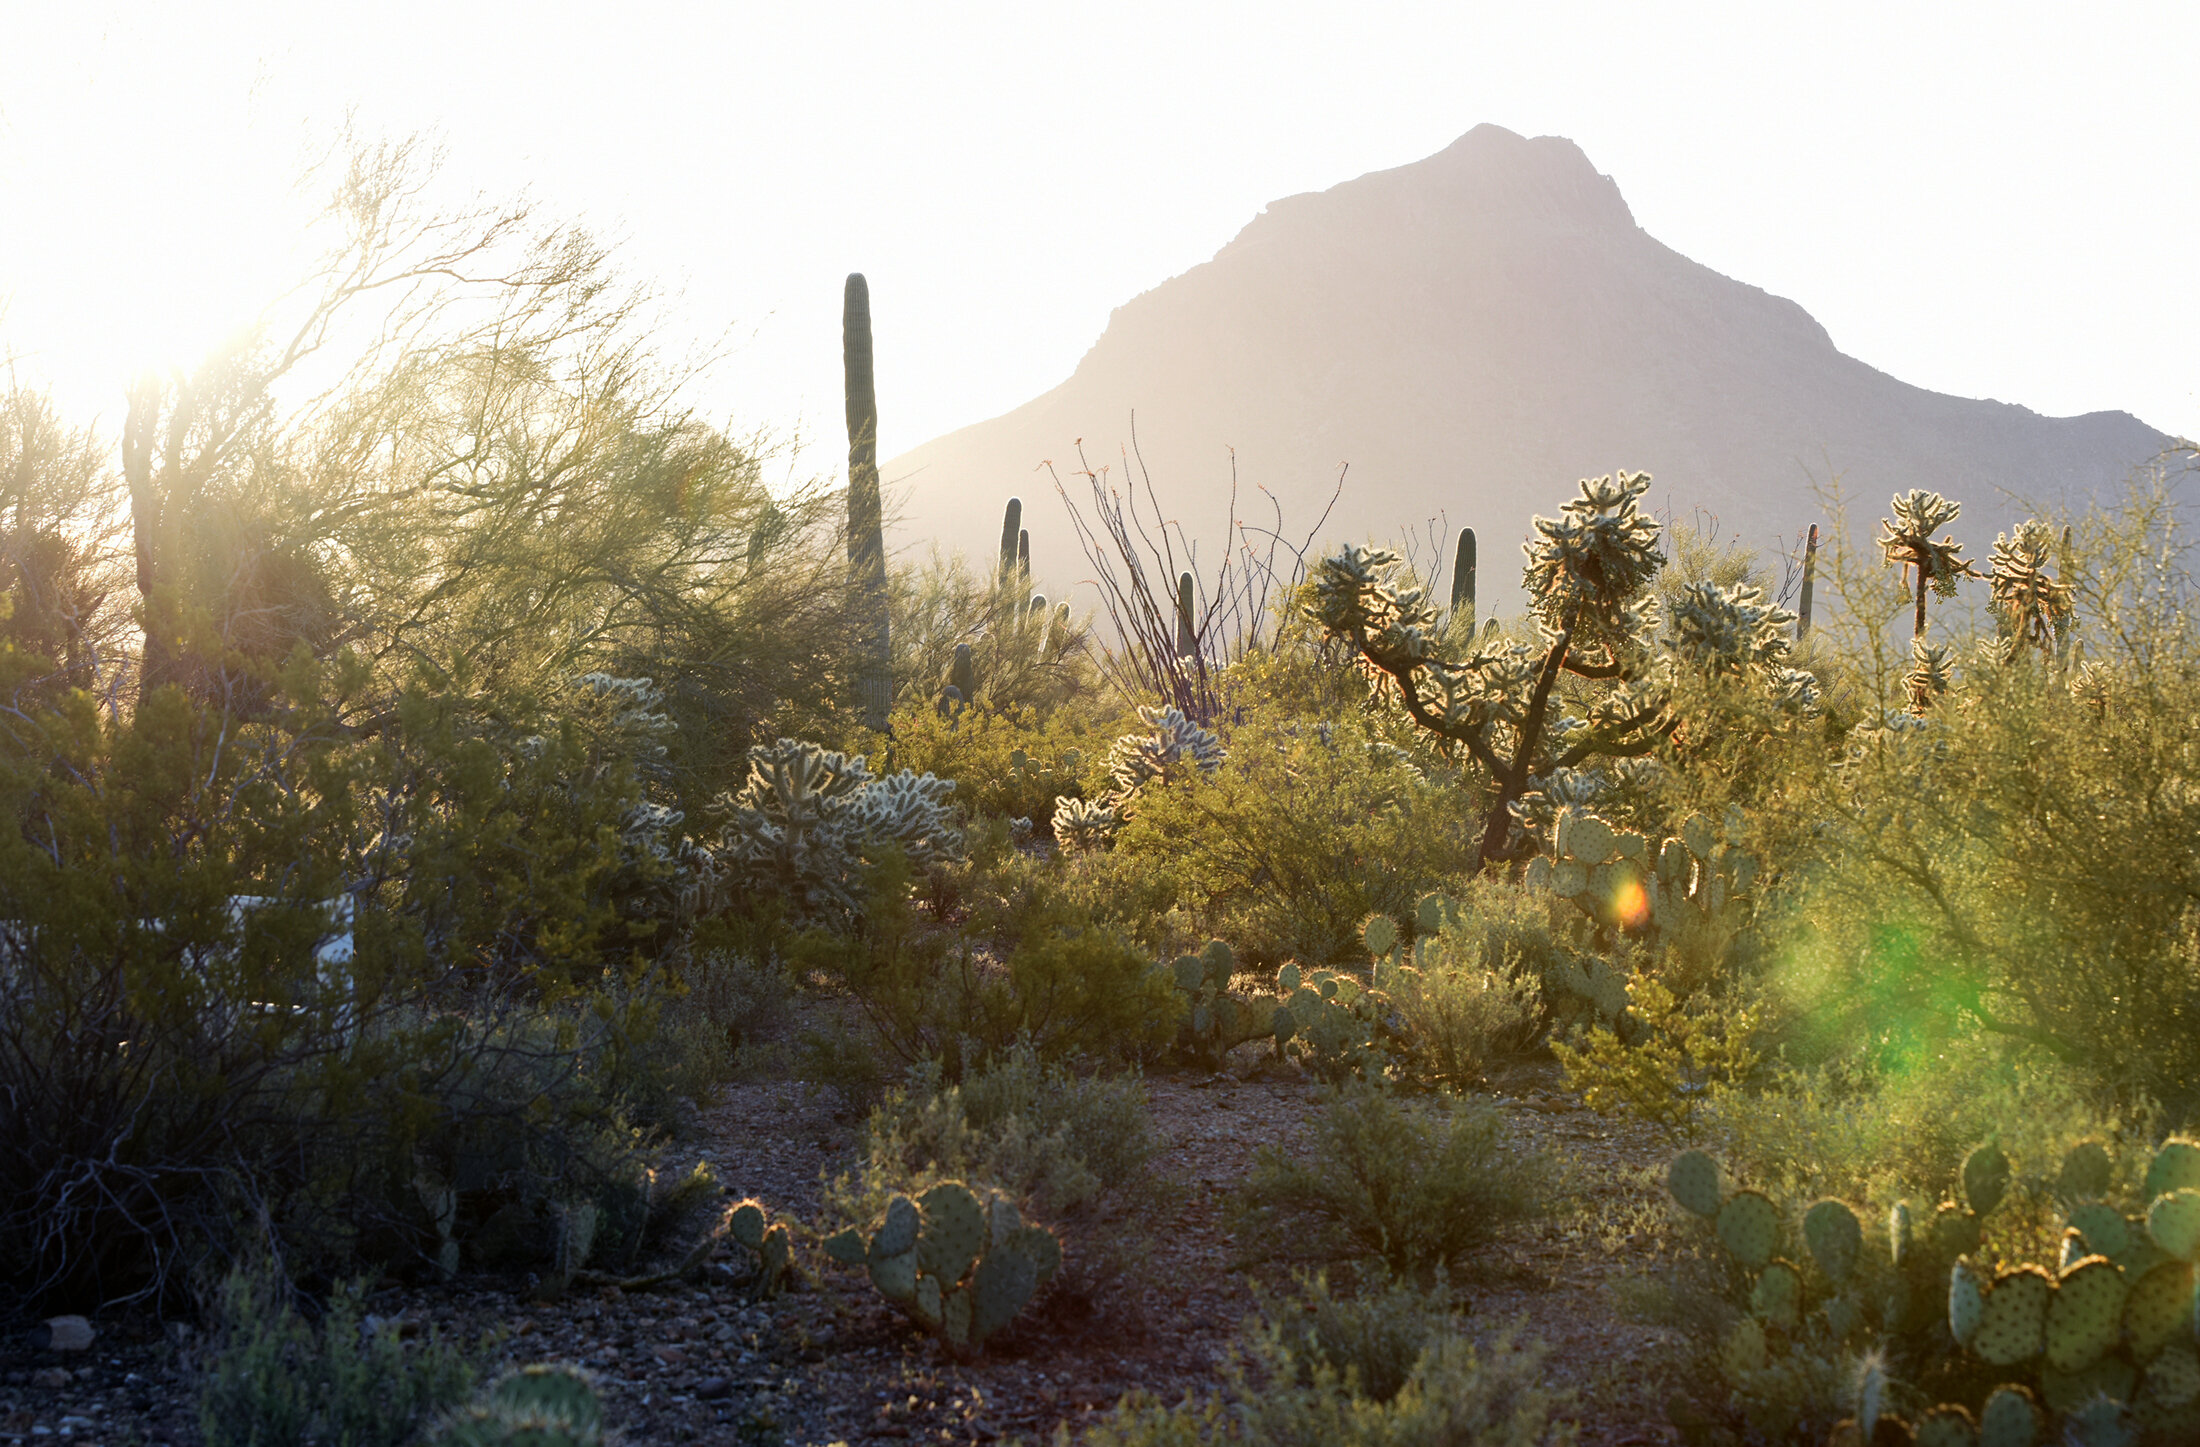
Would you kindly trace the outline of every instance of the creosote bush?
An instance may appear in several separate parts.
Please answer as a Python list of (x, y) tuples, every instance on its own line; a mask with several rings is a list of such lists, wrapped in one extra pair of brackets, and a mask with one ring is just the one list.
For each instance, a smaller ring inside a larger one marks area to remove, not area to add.
[[(1321, 1278), (1301, 1282), (1297, 1299), (1271, 1299), (1225, 1367), (1220, 1399), (1168, 1407), (1135, 1391), (1078, 1439), (1102, 1447), (1298, 1447), (1315, 1442), (1350, 1447), (1445, 1447), (1462, 1442), (1507, 1447), (1560, 1447), (1577, 1439), (1572, 1425), (1557, 1419), (1573, 1405), (1565, 1393), (1547, 1387), (1546, 1349), (1517, 1342), (1516, 1330), (1501, 1330), (1479, 1340), (1462, 1329), (1440, 1296), (1397, 1285), (1348, 1301), (1335, 1298)], [(1066, 1424), (1055, 1437), (1059, 1447), (1070, 1441)]]
[(1376, 1261), (1396, 1275), (1424, 1279), (1464, 1259), (1508, 1226), (1549, 1210), (1556, 1175), (1545, 1157), (1514, 1144), (1499, 1114), (1487, 1105), (1465, 1102), (1402, 1103), (1373, 1087), (1350, 1087), (1318, 1117), (1311, 1157), (1303, 1162), (1275, 1146), (1263, 1146), (1231, 1209), (1232, 1224), (1246, 1260)]
[(395, 1322), (366, 1327), (363, 1292), (356, 1284), (334, 1290), (317, 1322), (306, 1321), (292, 1305), (289, 1285), (264, 1268), (234, 1270), (217, 1288), (210, 1319), (215, 1333), (199, 1380), (199, 1426), (208, 1447), (302, 1447), (310, 1442), (335, 1447), (403, 1447), (469, 1392), (477, 1374), (460, 1351), (436, 1335), (410, 1345), (401, 1341)]

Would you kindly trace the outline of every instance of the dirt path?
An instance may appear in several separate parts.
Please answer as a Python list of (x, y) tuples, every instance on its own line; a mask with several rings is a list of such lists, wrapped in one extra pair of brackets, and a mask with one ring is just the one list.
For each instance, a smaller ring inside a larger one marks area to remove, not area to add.
[[(625, 1294), (607, 1291), (538, 1304), (509, 1289), (394, 1290), (376, 1295), (371, 1309), (470, 1343), (495, 1332), (490, 1361), (575, 1360), (599, 1374), (610, 1418), (631, 1443), (1039, 1442), (1110, 1407), (1132, 1387), (1169, 1401), (1215, 1389), (1215, 1372), (1255, 1301), (1243, 1277), (1227, 1269), (1233, 1245), (1222, 1225), (1222, 1204), (1261, 1144), (1302, 1145), (1320, 1098), (1296, 1077), (1157, 1077), (1147, 1083), (1154, 1121), (1168, 1145), (1157, 1166), (1182, 1184), (1153, 1230), (1151, 1258), (1100, 1297), (1101, 1312), (1046, 1311), (972, 1363), (956, 1363), (852, 1275), (766, 1302), (749, 1300), (729, 1263), (713, 1263), (711, 1284)], [(1519, 1320), (1521, 1337), (1549, 1343), (1553, 1379), (1576, 1392), (1583, 1442), (1611, 1447), (1677, 1440), (1663, 1419), (1672, 1337), (1619, 1316), (1609, 1289), (1614, 1278), (1648, 1263), (1663, 1210), (1656, 1172), (1668, 1152), (1646, 1129), (1604, 1122), (1558, 1091), (1554, 1070), (1514, 1079), (1497, 1103), (1520, 1133), (1552, 1149), (1566, 1165), (1574, 1201), (1560, 1216), (1504, 1235), (1495, 1258), (1461, 1292), (1470, 1325), (1494, 1329)], [(0, 1441), (196, 1442), (189, 1400), (190, 1343), (153, 1327), (111, 1334), (93, 1351), (65, 1363), (19, 1343), (0, 1350)], [(814, 1221), (821, 1173), (848, 1160), (854, 1133), (795, 1082), (777, 1081), (733, 1086), (707, 1114), (700, 1148), (733, 1191)]]

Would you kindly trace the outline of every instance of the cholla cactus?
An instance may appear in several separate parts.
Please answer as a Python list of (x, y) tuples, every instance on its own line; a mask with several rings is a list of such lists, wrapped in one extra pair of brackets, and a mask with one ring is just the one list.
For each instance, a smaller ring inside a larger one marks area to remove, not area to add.
[(1124, 821), (1112, 797), (1090, 800), (1060, 797), (1052, 821), (1052, 829), (1058, 846), (1066, 853), (1085, 853), (1106, 849)]
[(2000, 634), (2020, 647), (2031, 645), (2050, 654), (2065, 637), (2074, 611), (2069, 589), (2047, 569), (2054, 538), (2051, 528), (2034, 518), (2019, 525), (2013, 535), (1997, 535), (1991, 559), (1989, 585)]
[(1126, 801), (1152, 782), (1165, 781), (1188, 763), (1204, 774), (1211, 774), (1224, 760), (1225, 752), (1215, 734), (1194, 724), (1174, 705), (1159, 709), (1141, 705), (1138, 715), (1153, 730), (1150, 735), (1130, 734), (1119, 737), (1111, 751), (1107, 765), (1119, 799)]
[(905, 772), (875, 780), (862, 759), (786, 738), (750, 749), (750, 776), (738, 794), (720, 797), (720, 808), (730, 816), (717, 844), (723, 867), (720, 885), (741, 884), (775, 890), (788, 898), (799, 919), (847, 918), (859, 908), (859, 875), (864, 861), (889, 846), (898, 846), (918, 868), (961, 858), (962, 840), (946, 803), (954, 782)]
[(1522, 579), (1534, 613), (1547, 635), (1570, 634), (1577, 651), (1595, 647), (1614, 651), (1634, 640), (1637, 620), (1631, 612), (1666, 561), (1659, 549), (1660, 527), (1654, 520), (1640, 513), (1637, 501), (1651, 486), (1649, 473), (1617, 474), (1580, 482), (1581, 495), (1563, 505), (1559, 519), (1535, 518), (1536, 538), (1526, 545), (1527, 565)]
[(2109, 707), (2114, 679), (2111, 671), (2098, 662), (2084, 661), (2072, 672), (2068, 687), (2073, 698), (2086, 707), (2095, 719), (2105, 718)]
[(1672, 604), (1663, 645), (1679, 659), (1709, 673), (1728, 676), (1783, 673), (1792, 648), (1788, 630), (1795, 624), (1797, 616), (1772, 604), (1757, 587), (1745, 584), (1724, 587), (1708, 581), (1686, 584)]
[(1953, 651), (1945, 646), (1931, 644), (1920, 638), (1912, 638), (1912, 666), (1903, 679), (1911, 710), (1921, 714), (1930, 709), (1937, 700), (1946, 694), (1952, 683)]
[[(1437, 614), (1397, 553), (1349, 546), (1318, 564), (1312, 577), (1308, 617), (1358, 649), (1364, 665), (1424, 730), (1460, 746), (1489, 772), (1496, 787), (1480, 850), (1483, 863), (1508, 857), (1515, 846), (1512, 811), (1533, 776), (1573, 767), (1594, 756), (1641, 754), (1666, 726), (1665, 694), (1645, 643), (1654, 633), (1656, 613), (1648, 588), (1665, 560), (1657, 549), (1659, 526), (1637, 508), (1650, 478), (1638, 472), (1582, 481), (1558, 519), (1536, 519), (1537, 537), (1527, 544), (1523, 581), (1545, 638), (1544, 646), (1490, 641), (1459, 663), (1443, 657)], [(1616, 685), (1578, 718), (1551, 722), (1551, 696), (1561, 671)]]
[(1960, 557), (1963, 548), (1948, 537), (1935, 541), (1932, 535), (1958, 518), (1962, 505), (1933, 492), (1914, 490), (1891, 498), (1892, 519), (1881, 519), (1882, 532), (1878, 540), (1888, 563), (1900, 565), (1906, 583), (1912, 569), (1916, 569), (1916, 597), (1913, 636), (1921, 636), (1925, 630), (1927, 586), (1943, 597), (1954, 597), (1960, 578), (1980, 576), (1971, 562)]

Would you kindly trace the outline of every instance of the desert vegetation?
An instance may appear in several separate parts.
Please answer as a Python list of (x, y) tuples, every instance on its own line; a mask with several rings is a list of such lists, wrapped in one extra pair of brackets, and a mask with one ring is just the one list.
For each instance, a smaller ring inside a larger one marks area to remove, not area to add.
[[(2189, 1442), (2200, 1436), (2200, 882), (2200, 642), (2176, 453), (2092, 511), (1966, 540), (1957, 500), (1907, 492), (1863, 541), (1834, 495), (1795, 577), (1647, 510), (1645, 474), (1557, 480), (1523, 554), (1521, 615), (1477, 611), (1475, 536), (1457, 538), (1447, 578), (1399, 549), (1249, 525), (1200, 551), (1145, 476), (1073, 471), (1043, 507), (1008, 498), (998, 557), (905, 561), (885, 552), (866, 288), (847, 286), (848, 489), (788, 486), (768, 449), (681, 409), (678, 371), (649, 351), (648, 310), (586, 236), (513, 211), (429, 214), (403, 149), (360, 153), (335, 190), (327, 266), (255, 330), (191, 371), (140, 381), (112, 434), (18, 386), (0, 411), (0, 791), (0, 1307), (39, 1340), (8, 1360), (25, 1423), (73, 1389), (69, 1332), (149, 1343), (206, 1443), (601, 1442), (657, 1371), (733, 1441), (997, 1435), (966, 1388), (946, 1426), (894, 1416), (912, 1372), (1061, 1371), (1176, 1330), (1193, 1285), (1234, 1303), (1221, 1358), (1073, 1412), (1032, 1410), (1028, 1436), (1100, 1443)], [(700, 1380), (684, 1347), (623, 1367), (530, 1347), (527, 1332), (654, 1298), (724, 1323)], [(1557, 1289), (1522, 1252), (1568, 1241), (1579, 1311), (1642, 1324), (1656, 1350), (1632, 1362), (1573, 1362), (1495, 1302)], [(762, 1406), (746, 1361), (848, 1363), (850, 1397), (811, 1419)], [(1028, 532), (1075, 530), (1102, 584), (1098, 616), (1034, 591)], [(1192, 1182), (1172, 1164), (1240, 1087), (1262, 1090), (1234, 1180)], [(817, 1138), (811, 1182), (766, 1181), (716, 1124), (737, 1101), (789, 1140)], [(1582, 1155), (1530, 1128), (1526, 1101), (1606, 1119), (1623, 1158)], [(474, 1290), (505, 1304), (487, 1337), (422, 1330), (406, 1312)], [(834, 1335), (772, 1333), (792, 1300)]]

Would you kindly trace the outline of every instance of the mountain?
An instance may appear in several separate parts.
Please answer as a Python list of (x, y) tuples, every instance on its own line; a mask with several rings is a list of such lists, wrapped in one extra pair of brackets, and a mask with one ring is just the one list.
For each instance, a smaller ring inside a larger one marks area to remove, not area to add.
[(1075, 442), (1119, 481), (1132, 428), (1162, 504), (1210, 548), (1223, 538), (1234, 446), (1242, 518), (1266, 521), (1256, 483), (1281, 499), (1288, 530), (1307, 531), (1349, 462), (1346, 486), (1326, 538), (1392, 540), (1438, 516), (1478, 529), (1484, 609), (1517, 606), (1518, 543), (1535, 513), (1553, 513), (1578, 478), (1621, 469), (1651, 471), (1655, 506), (1675, 517), (1715, 514), (1723, 534), (1773, 548), (1825, 514), (1815, 488), (1837, 473), (1864, 530), (1896, 489), (1931, 487), (1967, 504), (1956, 534), (1983, 561), (1995, 531), (2022, 515), (2009, 496), (2054, 502), (2113, 488), (2168, 439), (2125, 412), (2052, 419), (2016, 405), (1946, 396), (1909, 385), (1839, 351), (1800, 305), (1716, 273), (1661, 244), (1638, 227), (1618, 188), (1571, 141), (1480, 126), (1429, 159), (1273, 203), (1212, 259), (1122, 305), (1067, 381), (1010, 413), (937, 438), (885, 464), (902, 504), (896, 547), (921, 550), (930, 539), (981, 560), (994, 553), (1004, 498), (1021, 494), (1041, 587), (1090, 574), (1040, 462), (1050, 458), (1081, 499)]

